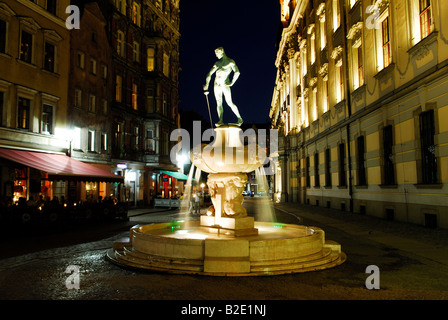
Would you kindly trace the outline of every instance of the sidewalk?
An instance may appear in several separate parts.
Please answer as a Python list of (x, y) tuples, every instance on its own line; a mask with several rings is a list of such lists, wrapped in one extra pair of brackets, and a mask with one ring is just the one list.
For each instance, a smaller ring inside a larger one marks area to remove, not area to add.
[(353, 236), (358, 236), (407, 252), (414, 253), (426, 258), (443, 264), (448, 265), (448, 230), (442, 229), (431, 229), (409, 223), (385, 220), (375, 217), (319, 207), (294, 203), (279, 203), (273, 205), (276, 209), (286, 212), (300, 218), (301, 221), (305, 220), (305, 225), (311, 220), (317, 228), (321, 225), (328, 227), (333, 227)]
[(180, 209), (178, 208), (170, 208), (158, 207), (154, 207), (152, 208), (137, 208), (129, 209), (128, 212), (128, 217), (132, 217), (141, 215), (146, 214), (157, 213), (169, 211), (177, 211)]

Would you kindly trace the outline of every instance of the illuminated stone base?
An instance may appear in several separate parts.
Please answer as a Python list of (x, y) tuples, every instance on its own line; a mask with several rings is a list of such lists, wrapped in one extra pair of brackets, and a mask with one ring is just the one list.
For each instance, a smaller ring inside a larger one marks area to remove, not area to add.
[(124, 242), (116, 242), (113, 248), (107, 252), (107, 258), (120, 266), (173, 273), (219, 276), (246, 276), (273, 275), (313, 271), (331, 268), (343, 263), (346, 259), (346, 255), (342, 252), (340, 244), (330, 241), (325, 241), (324, 231), (318, 228), (286, 224), (277, 224), (262, 222), (255, 222), (258, 235), (238, 236), (221, 232), (211, 233), (197, 221), (184, 223), (164, 223), (131, 227), (129, 240)]

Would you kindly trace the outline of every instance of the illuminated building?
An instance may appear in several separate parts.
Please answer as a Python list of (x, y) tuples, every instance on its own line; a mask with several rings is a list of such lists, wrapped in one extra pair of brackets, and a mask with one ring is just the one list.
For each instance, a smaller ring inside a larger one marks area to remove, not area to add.
[(165, 179), (171, 181), (172, 176), (168, 178), (162, 174), (161, 170), (169, 172), (178, 170), (170, 160), (170, 151), (174, 142), (170, 142), (170, 135), (173, 130), (178, 128), (180, 124), (178, 110), (179, 32), (179, 0), (112, 0), (99, 2), (108, 23), (107, 28), (110, 43), (112, 47), (112, 60), (111, 81), (113, 85), (113, 95), (111, 103), (112, 130), (111, 143), (113, 164), (126, 164), (126, 169), (120, 170), (125, 179), (125, 199), (134, 203), (141, 202), (147, 203), (158, 194), (168, 197), (175, 194), (174, 183), (170, 183), (170, 187), (164, 188)]
[(279, 200), (327, 207), (394, 220), (435, 227), (448, 228), (446, 193), (448, 188), (448, 95), (448, 41), (446, 36), (448, 29), (443, 22), (448, 16), (448, 9), (437, 0), (378, 0), (374, 1), (358, 0), (297, 1), (281, 0), (281, 19), (283, 28), (275, 63), (278, 70), (270, 111), (272, 126), (280, 130), (279, 157), (275, 189)]

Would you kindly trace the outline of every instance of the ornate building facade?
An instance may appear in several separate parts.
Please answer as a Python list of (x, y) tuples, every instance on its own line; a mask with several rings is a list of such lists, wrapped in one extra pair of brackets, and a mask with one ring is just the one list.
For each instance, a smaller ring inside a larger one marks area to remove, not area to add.
[(316, 205), (433, 227), (448, 228), (448, 203), (446, 196), (448, 189), (448, 123), (446, 115), (448, 111), (448, 27), (443, 22), (448, 16), (448, 8), (442, 6), (441, 0), (371, 0), (281, 0), (282, 35), (278, 45), (276, 64), (278, 71), (270, 111), (273, 126), (281, 132), (275, 190), (278, 200)]

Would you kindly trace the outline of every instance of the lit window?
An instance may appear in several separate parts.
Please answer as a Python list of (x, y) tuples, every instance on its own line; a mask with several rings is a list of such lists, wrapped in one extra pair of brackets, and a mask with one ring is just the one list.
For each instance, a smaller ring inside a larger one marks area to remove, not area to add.
[(141, 17), (140, 14), (140, 7), (137, 3), (133, 2), (132, 11), (132, 19), (133, 23), (139, 26), (140, 26)]
[(115, 94), (116, 92), (115, 100), (118, 102), (122, 102), (122, 77), (120, 75), (116, 75), (116, 79)]
[(363, 59), (362, 46), (361, 44), (357, 47), (353, 47), (353, 52), (354, 72), (354, 89), (358, 88), (364, 84), (364, 76)]
[(154, 71), (155, 65), (155, 49), (153, 48), (147, 48), (147, 71)]
[(101, 150), (103, 151), (107, 151), (107, 135), (106, 133), (102, 133), (101, 136)]
[(333, 0), (333, 31), (335, 31), (340, 27), (341, 21), (341, 14), (340, 9), (339, 0)]
[(384, 68), (390, 65), (391, 61), (391, 50), (389, 22), (389, 18), (388, 16), (382, 21), (381, 25), (382, 35), (382, 42), (383, 62), (383, 68)]
[(79, 127), (75, 127), (74, 129), (72, 145), (73, 149), (81, 149), (81, 128)]
[(170, 64), (170, 57), (165, 53), (164, 52), (163, 59), (163, 74), (167, 77), (169, 76)]
[(421, 36), (422, 39), (428, 36), (431, 32), (431, 23), (432, 25), (431, 16), (431, 4), (430, 0), (419, 0), (419, 9)]
[(138, 106), (138, 88), (136, 83), (132, 84), (132, 108), (135, 110), (137, 110)]
[(88, 133), (88, 151), (94, 152), (95, 150), (95, 131), (93, 130), (89, 130)]

